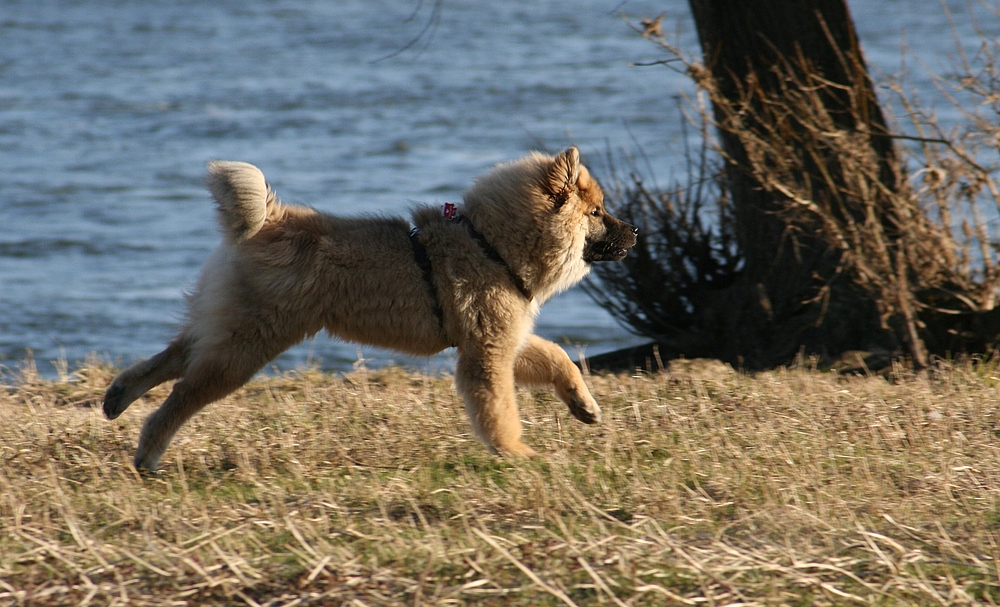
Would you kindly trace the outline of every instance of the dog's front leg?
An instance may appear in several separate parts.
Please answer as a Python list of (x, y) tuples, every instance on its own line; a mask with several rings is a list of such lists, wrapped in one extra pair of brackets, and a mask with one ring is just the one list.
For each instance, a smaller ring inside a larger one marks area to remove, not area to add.
[(487, 349), (476, 351), (460, 350), (456, 371), (456, 388), (463, 397), (469, 417), (476, 435), (484, 442), (492, 452), (501, 452), (523, 457), (534, 457), (538, 454), (520, 440), (522, 430), (516, 401), (513, 369), (514, 361), (509, 349)]
[(563, 349), (556, 344), (531, 333), (527, 338), (516, 359), (514, 368), (516, 382), (527, 385), (535, 385), (550, 384), (554, 386), (558, 397), (566, 404), (572, 415), (581, 421), (589, 424), (600, 423), (602, 416), (601, 409), (590, 393), (580, 372)]

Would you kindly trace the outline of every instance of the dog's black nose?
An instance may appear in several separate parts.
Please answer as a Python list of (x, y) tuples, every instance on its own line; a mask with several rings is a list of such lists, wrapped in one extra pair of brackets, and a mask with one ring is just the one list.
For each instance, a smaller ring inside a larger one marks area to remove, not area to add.
[(633, 235), (637, 235), (639, 231), (639, 228), (634, 226), (632, 226), (631, 229)]

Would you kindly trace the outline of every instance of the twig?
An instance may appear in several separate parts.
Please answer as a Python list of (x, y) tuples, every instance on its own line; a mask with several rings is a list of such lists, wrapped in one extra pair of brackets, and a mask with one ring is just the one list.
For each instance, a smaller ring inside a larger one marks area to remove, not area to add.
[(579, 556), (577, 560), (594, 581), (597, 586), (611, 598), (614, 603), (620, 607), (629, 607), (627, 604), (620, 600), (617, 596), (591, 567), (586, 560)]

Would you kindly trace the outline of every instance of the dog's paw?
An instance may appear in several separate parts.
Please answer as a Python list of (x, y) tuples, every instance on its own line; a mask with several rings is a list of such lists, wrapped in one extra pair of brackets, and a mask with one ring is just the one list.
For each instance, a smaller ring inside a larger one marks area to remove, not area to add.
[(125, 401), (125, 387), (113, 383), (105, 392), (103, 403), (103, 411), (106, 417), (110, 420), (116, 419), (127, 408), (129, 403)]
[(142, 474), (154, 475), (158, 473), (159, 464), (162, 453), (156, 453), (144, 447), (141, 443), (133, 460), (133, 467)]
[(566, 400), (567, 407), (572, 415), (583, 423), (590, 424), (597, 424), (602, 422), (602, 413), (600, 408), (594, 399), (588, 394), (583, 395), (575, 394), (572, 397)]
[(539, 457), (539, 454), (533, 449), (519, 440), (502, 446), (497, 449), (498, 453), (504, 456), (512, 457), (522, 459), (533, 459)]
[(137, 466), (135, 462), (133, 462), (133, 466), (139, 478), (144, 479), (154, 479), (159, 478), (163, 476), (163, 471), (158, 468), (151, 470), (145, 467), (141, 466)]

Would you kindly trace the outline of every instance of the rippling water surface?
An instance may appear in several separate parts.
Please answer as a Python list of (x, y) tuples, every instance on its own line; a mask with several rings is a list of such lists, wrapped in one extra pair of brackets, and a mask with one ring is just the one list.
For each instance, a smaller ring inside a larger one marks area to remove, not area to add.
[[(92, 353), (119, 364), (154, 354), (171, 338), (183, 310), (182, 294), (218, 240), (209, 199), (201, 184), (205, 161), (218, 157), (257, 163), (285, 200), (336, 213), (404, 213), (414, 204), (457, 200), (476, 175), (532, 149), (557, 150), (573, 142), (594, 161), (610, 150), (643, 150), (651, 162), (641, 162), (662, 181), (683, 171), (676, 94), (688, 86), (684, 78), (662, 67), (630, 67), (627, 63), (659, 58), (655, 49), (624, 26), (619, 10), (638, 18), (667, 11), (666, 30), (679, 31), (682, 46), (696, 50), (686, 2), (577, 1), (571, 2), (451, 1), (440, 4), (365, 0), (149, 2), (31, 1), (0, 3), (0, 284), (0, 365), (17, 366), (32, 350), (42, 373), (53, 374), (52, 359), (77, 361)], [(876, 72), (897, 72), (904, 30), (916, 56), (937, 69), (954, 46), (938, 0), (868, 0), (850, 3), (870, 63)], [(592, 354), (639, 342), (577, 289), (551, 301), (538, 320), (537, 331), (576, 352), (581, 348)], [(321, 336), (287, 352), (274, 365), (281, 370), (308, 362), (329, 369), (345, 369), (358, 359), (358, 347)], [(959, 36), (977, 45), (964, 1), (950, 3)], [(403, 360), (391, 353), (361, 348), (363, 357), (377, 361)], [(979, 28), (996, 33), (995, 16), (978, 15)], [(425, 24), (426, 33), (407, 49)], [(448, 364), (447, 355), (429, 364)]]

